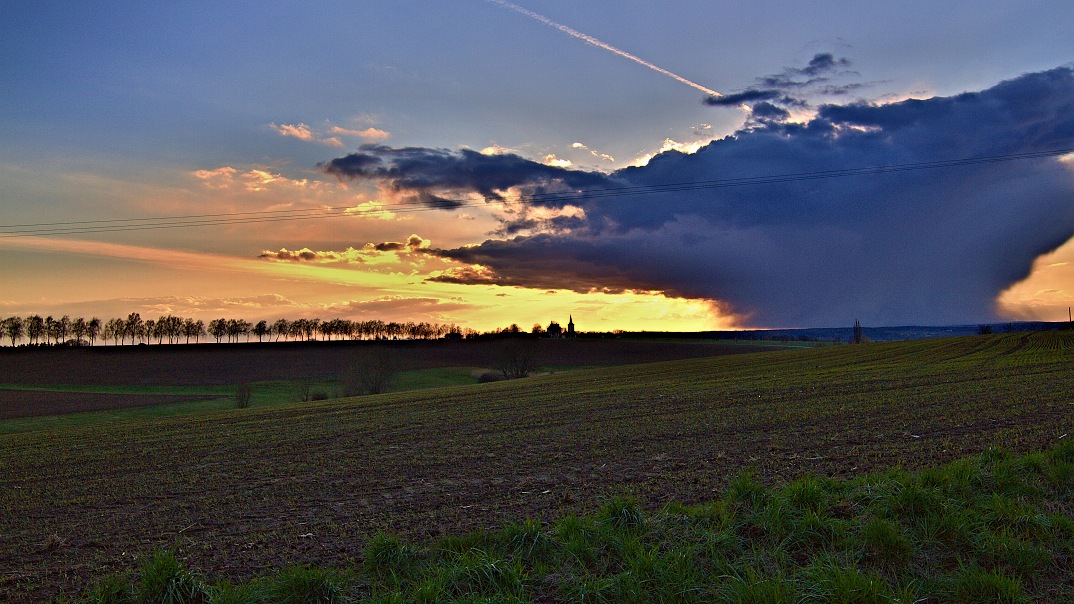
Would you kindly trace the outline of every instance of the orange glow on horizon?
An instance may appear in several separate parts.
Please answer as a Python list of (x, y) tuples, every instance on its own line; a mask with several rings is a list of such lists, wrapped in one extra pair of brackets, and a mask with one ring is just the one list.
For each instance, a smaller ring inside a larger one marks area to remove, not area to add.
[[(136, 312), (149, 316), (176, 314), (209, 320), (223, 314), (249, 320), (309, 317), (452, 323), (484, 332), (517, 324), (528, 332), (535, 322), (545, 327), (552, 321), (563, 323), (573, 315), (580, 331), (700, 331), (735, 328), (735, 317), (722, 316), (717, 305), (706, 301), (671, 298), (650, 292), (606, 293), (580, 293), (567, 290), (539, 290), (491, 285), (466, 285), (431, 282), (425, 279), (443, 264), (441, 260), (424, 267), (394, 251), (382, 253), (371, 262), (338, 265), (298, 262), (284, 262), (93, 241), (47, 238), (13, 238), (0, 241), (0, 250), (12, 256), (26, 256), (28, 264), (43, 253), (53, 258), (49, 262), (63, 268), (26, 283), (25, 291), (33, 291), (32, 298), (0, 301), (4, 314), (42, 314), (110, 317)], [(101, 276), (117, 275), (114, 283)], [(54, 256), (66, 258), (57, 263)]]
[[(150, 316), (164, 307), (199, 319), (220, 315), (222, 306), (205, 300), (250, 300), (242, 303), (226, 302), (223, 307), (247, 319), (303, 317), (436, 321), (486, 331), (516, 323), (528, 331), (534, 323), (547, 324), (573, 314), (583, 331), (698, 331), (744, 329), (746, 318), (729, 314), (715, 302), (665, 297), (653, 292), (581, 293), (568, 290), (539, 290), (491, 285), (466, 285), (426, 281), (428, 277), (442, 272), (449, 262), (399, 250), (383, 252), (354, 249), (342, 259), (363, 257), (361, 262), (287, 262), (84, 240), (27, 237), (0, 239), (0, 251), (10, 255), (11, 266), (20, 265), (20, 255), (61, 257), (60, 268), (38, 276), (21, 290), (33, 293), (19, 300), (19, 291), (9, 290), (0, 302), (0, 314), (123, 314), (140, 311)], [(996, 297), (997, 313), (1006, 320), (1064, 321), (1074, 297), (1074, 240), (1037, 260), (1029, 277)], [(137, 279), (106, 280), (110, 274), (137, 275)], [(87, 271), (85, 267), (97, 264), (102, 267)], [(384, 316), (370, 316), (373, 308)]]

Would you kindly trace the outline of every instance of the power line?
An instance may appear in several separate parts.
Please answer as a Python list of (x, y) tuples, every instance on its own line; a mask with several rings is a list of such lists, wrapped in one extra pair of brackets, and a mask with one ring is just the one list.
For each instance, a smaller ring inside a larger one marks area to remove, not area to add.
[[(433, 205), (415, 200), (379, 209), (356, 211), (350, 206), (330, 206), (315, 208), (179, 215), (174, 216), (32, 223), (0, 225), (0, 238), (86, 234), (294, 221), (350, 216), (375, 215), (381, 212), (404, 213), (486, 206), (490, 200), (442, 199)], [(597, 188), (564, 193), (540, 193), (524, 195), (517, 202), (525, 205), (563, 203), (698, 190), (761, 185), (944, 168), (1053, 157), (1074, 153), (1074, 149), (1055, 150), (854, 168), (749, 177), (636, 186)]]

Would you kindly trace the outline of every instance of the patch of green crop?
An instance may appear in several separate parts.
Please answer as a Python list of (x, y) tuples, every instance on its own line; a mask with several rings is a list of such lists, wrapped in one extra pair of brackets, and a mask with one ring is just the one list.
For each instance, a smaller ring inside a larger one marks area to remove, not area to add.
[(68, 384), (0, 384), (0, 390), (13, 390), (59, 392), (113, 394), (190, 395), (225, 395), (230, 391), (228, 386), (163, 386), (141, 385), (90, 385)]
[(481, 369), (474, 367), (449, 367), (407, 371), (401, 372), (393, 382), (392, 391), (397, 392), (474, 384), (478, 382), (476, 375)]
[[(0, 433), (6, 433), (82, 426), (94, 424), (168, 417), (234, 408), (236, 387), (247, 385), (251, 388), (250, 407), (272, 406), (302, 401), (337, 399), (343, 396), (341, 383), (336, 379), (272, 381), (222, 386), (138, 386), (46, 384), (42, 385), (0, 384), (0, 389), (9, 390), (124, 395), (207, 396), (207, 400), (167, 403), (129, 408), (0, 420)], [(402, 372), (393, 383), (392, 392), (400, 392), (474, 384), (478, 382), (476, 368), (459, 367), (415, 370)]]
[(50, 431), (94, 425), (133, 421), (139, 421), (215, 411), (234, 407), (234, 401), (230, 398), (214, 398), (209, 400), (168, 403), (148, 406), (58, 415), (25, 417), (0, 420), (0, 434), (39, 431)]

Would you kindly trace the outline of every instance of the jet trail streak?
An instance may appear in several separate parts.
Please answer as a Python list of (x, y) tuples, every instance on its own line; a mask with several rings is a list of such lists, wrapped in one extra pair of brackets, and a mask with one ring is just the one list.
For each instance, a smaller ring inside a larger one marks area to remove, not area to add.
[(524, 15), (596, 47), (606, 50), (667, 76), (698, 90), (715, 97), (722, 97), (722, 94), (662, 68), (636, 56), (567, 26), (556, 22), (548, 18), (506, 0), (487, 0)]

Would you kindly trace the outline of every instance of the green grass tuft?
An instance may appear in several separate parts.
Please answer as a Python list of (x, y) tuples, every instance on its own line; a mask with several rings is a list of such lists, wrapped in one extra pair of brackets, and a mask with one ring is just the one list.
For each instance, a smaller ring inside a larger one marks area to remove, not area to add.
[(809, 586), (807, 591), (810, 601), (823, 602), (834, 604), (887, 604), (897, 600), (886, 580), (880, 575), (872, 571), (864, 571), (842, 560), (827, 555), (817, 559), (805, 572)]
[(1006, 604), (1022, 604), (1030, 601), (1023, 591), (1021, 581), (997, 572), (984, 570), (975, 566), (960, 566), (951, 581), (950, 591), (947, 595), (947, 600), (954, 603), (965, 604), (983, 604), (987, 603)]
[(140, 575), (140, 582), (137, 589), (136, 601), (140, 604), (210, 604), (212, 600), (211, 592), (196, 575), (184, 569), (175, 557), (174, 553), (169, 551), (159, 551), (142, 565)]
[(382, 578), (389, 577), (407, 577), (420, 563), (420, 558), (414, 548), (404, 543), (396, 536), (383, 533), (377, 533), (364, 548), (364, 568), (368, 574)]
[(504, 530), (506, 538), (514, 555), (524, 560), (531, 560), (545, 556), (552, 546), (552, 541), (546, 533), (545, 526), (539, 519), (527, 519), (519, 523), (511, 523)]
[(131, 604), (135, 602), (135, 595), (130, 582), (127, 578), (114, 574), (108, 574), (90, 588), (85, 600), (87, 604)]
[(346, 592), (346, 581), (343, 576), (335, 571), (313, 567), (292, 567), (282, 571), (268, 583), (264, 591), (263, 601), (269, 604), (344, 604), (350, 601)]
[(865, 545), (869, 558), (876, 563), (886, 568), (893, 569), (900, 569), (909, 563), (913, 550), (912, 545), (893, 522), (882, 518), (873, 517), (866, 522), (861, 531), (861, 537)]
[(795, 581), (777, 572), (766, 571), (747, 567), (729, 578), (719, 591), (720, 598), (724, 601), (736, 604), (790, 604), (796, 602), (800, 599), (799, 587)]
[(645, 527), (646, 521), (644, 513), (640, 508), (634, 498), (628, 496), (618, 495), (609, 499), (603, 506), (598, 516), (599, 522), (616, 530), (629, 531), (642, 531)]

